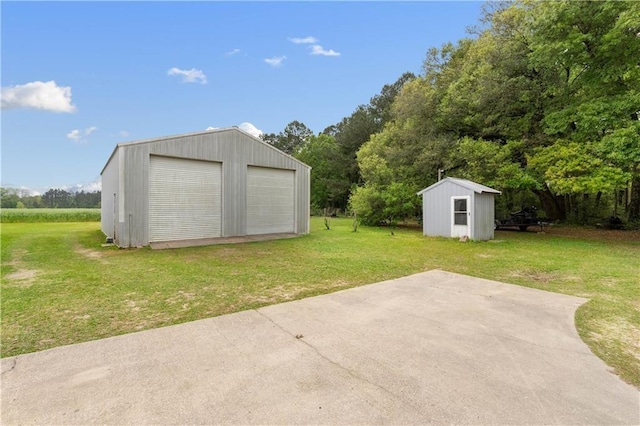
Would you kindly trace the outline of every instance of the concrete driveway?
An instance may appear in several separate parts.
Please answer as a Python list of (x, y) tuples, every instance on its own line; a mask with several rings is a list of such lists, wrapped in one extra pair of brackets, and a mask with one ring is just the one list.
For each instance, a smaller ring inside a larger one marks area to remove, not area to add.
[(640, 392), (620, 379), (580, 341), (574, 326), (574, 311), (586, 300), (439, 271), (430, 272), (289, 303), (158, 329), (8, 358), (2, 360), (2, 424), (444, 424), (640, 424)]

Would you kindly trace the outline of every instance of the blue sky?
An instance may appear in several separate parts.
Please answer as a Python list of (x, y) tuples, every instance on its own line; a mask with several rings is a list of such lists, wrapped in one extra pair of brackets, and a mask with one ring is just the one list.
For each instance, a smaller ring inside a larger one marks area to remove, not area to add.
[(269, 133), (282, 131), (290, 121), (299, 120), (316, 133), (348, 116), (359, 104), (367, 103), (385, 84), (392, 83), (406, 70), (419, 74), (427, 49), (466, 37), (466, 28), (479, 22), (481, 2), (40, 2), (5, 2), (1, 2), (2, 78), (2, 186), (25, 187), (41, 192), (51, 187), (99, 188), (100, 172), (116, 144), (120, 142), (240, 125)]

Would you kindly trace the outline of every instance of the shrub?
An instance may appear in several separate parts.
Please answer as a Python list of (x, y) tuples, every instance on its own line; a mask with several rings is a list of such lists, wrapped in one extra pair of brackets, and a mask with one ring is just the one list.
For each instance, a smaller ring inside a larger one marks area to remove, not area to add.
[(362, 187), (355, 188), (351, 195), (350, 204), (351, 210), (356, 211), (363, 225), (378, 225), (382, 223), (392, 225), (397, 223), (417, 216), (420, 209), (420, 199), (416, 194), (415, 188), (408, 184), (395, 182), (386, 187), (382, 187), (375, 185), (366, 185)]

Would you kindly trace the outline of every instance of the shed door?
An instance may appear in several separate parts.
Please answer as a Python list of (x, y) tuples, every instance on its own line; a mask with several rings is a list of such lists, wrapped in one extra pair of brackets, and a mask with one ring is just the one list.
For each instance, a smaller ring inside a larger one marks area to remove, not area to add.
[(451, 198), (451, 222), (452, 226), (451, 233), (452, 237), (470, 236), (471, 213), (470, 208), (470, 196), (455, 196)]
[(293, 233), (295, 228), (295, 207), (294, 203), (295, 195), (295, 172), (291, 170), (275, 169), (249, 166), (247, 177), (247, 235), (278, 233)]
[(155, 156), (150, 156), (149, 198), (149, 242), (221, 237), (221, 206), (222, 198), (221, 171), (222, 167), (220, 163)]

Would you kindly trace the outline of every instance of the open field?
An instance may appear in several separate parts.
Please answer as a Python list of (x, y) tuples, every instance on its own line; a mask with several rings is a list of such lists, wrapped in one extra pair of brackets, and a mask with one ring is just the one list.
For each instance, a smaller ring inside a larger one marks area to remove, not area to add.
[(39, 208), (29, 209), (22, 208), (18, 209), (3, 209), (0, 213), (0, 222), (5, 223), (31, 223), (38, 222), (42, 223), (47, 222), (99, 222), (101, 213), (100, 209), (84, 208), (71, 208), (67, 209), (47, 208)]
[(589, 234), (590, 239), (562, 234), (560, 227), (546, 233), (498, 231), (494, 242), (461, 243), (453, 239), (425, 238), (416, 229), (395, 229), (359, 227), (357, 233), (351, 232), (351, 219), (331, 219), (331, 230), (326, 230), (321, 218), (312, 218), (312, 234), (293, 239), (242, 244), (163, 250), (102, 248), (104, 238), (97, 223), (11, 223), (2, 225), (2, 357), (204, 318), (334, 291), (436, 268), (459, 273), (573, 295), (590, 298), (577, 312), (576, 322), (579, 333), (591, 349), (627, 381), (640, 386), (640, 240), (609, 237), (600, 239), (597, 232)]

